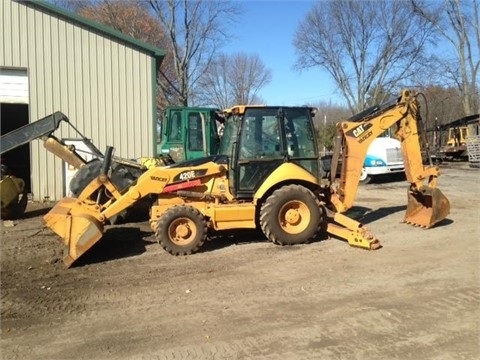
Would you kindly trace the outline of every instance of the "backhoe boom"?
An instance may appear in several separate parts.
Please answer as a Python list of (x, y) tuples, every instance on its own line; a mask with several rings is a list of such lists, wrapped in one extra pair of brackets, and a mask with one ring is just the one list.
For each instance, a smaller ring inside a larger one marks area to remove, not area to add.
[(337, 140), (334, 156), (342, 153), (342, 169), (339, 183), (332, 183), (331, 188), (332, 193), (331, 201), (337, 211), (343, 213), (353, 206), (359, 183), (360, 174), (368, 148), (372, 141), (391, 127), (397, 125), (394, 135), (401, 143), (402, 153), (405, 165), (406, 180), (410, 183), (408, 205), (405, 221), (420, 226), (428, 228), (442, 220), (448, 215), (450, 207), (448, 200), (436, 187), (439, 174), (439, 168), (435, 166), (424, 166), (422, 160), (419, 132), (419, 128), (421, 120), (417, 97), (408, 90), (404, 90), (395, 104), (384, 108), (360, 120), (354, 121), (344, 121), (337, 124)]

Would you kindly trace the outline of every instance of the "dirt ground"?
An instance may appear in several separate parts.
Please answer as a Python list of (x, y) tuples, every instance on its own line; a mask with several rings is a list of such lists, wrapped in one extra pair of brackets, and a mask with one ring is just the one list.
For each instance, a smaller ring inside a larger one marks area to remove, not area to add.
[(456, 164), (443, 167), (439, 187), (451, 202), (451, 214), (434, 228), (425, 230), (401, 223), (406, 206), (406, 182), (398, 179), (366, 185), (360, 188), (355, 207), (350, 215), (359, 219), (381, 240), (383, 248), (374, 252), (350, 247), (340, 240), (331, 238), (293, 247), (281, 247), (267, 242), (260, 232), (244, 231), (212, 239), (201, 253), (186, 257), (172, 257), (157, 244), (147, 223), (131, 223), (109, 229), (104, 238), (81, 259), (76, 266), (67, 270), (61, 261), (62, 247), (57, 237), (42, 225), (42, 216), (53, 204), (29, 204), (25, 218), (14, 223), (2, 222), (1, 234), (1, 359), (344, 359), (480, 359), (480, 170)]

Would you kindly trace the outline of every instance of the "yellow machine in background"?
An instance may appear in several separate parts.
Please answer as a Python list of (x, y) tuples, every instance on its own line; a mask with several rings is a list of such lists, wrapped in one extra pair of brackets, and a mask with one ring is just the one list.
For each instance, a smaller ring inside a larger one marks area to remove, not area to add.
[(441, 132), (447, 130), (447, 140), (445, 145), (439, 148), (439, 158), (446, 160), (468, 160), (467, 142), (480, 134), (480, 114), (474, 114), (439, 126), (437, 135), (440, 140), (441, 136)]
[[(418, 103), (415, 94), (405, 90), (394, 102), (364, 114), (356, 121), (341, 122), (338, 126), (338, 139), (333, 163), (342, 155), (342, 170), (339, 183), (333, 176), (328, 185), (321, 184), (321, 164), (312, 119), (316, 109), (307, 107), (237, 106), (225, 111), (226, 123), (219, 154), (162, 167), (152, 167), (141, 175), (134, 184), (124, 189), (117, 189), (108, 176), (113, 149), (108, 147), (100, 175), (87, 186), (77, 198), (63, 198), (44, 218), (47, 226), (60, 236), (68, 250), (63, 262), (69, 266), (103, 237), (104, 225), (110, 218), (146, 197), (153, 196), (156, 200), (150, 211), (150, 224), (159, 242), (165, 250), (174, 255), (186, 255), (197, 251), (206, 240), (208, 229), (223, 230), (246, 228), (261, 228), (267, 238), (276, 244), (289, 245), (309, 242), (322, 230), (347, 241), (350, 245), (370, 249), (380, 248), (379, 240), (362, 224), (342, 214), (352, 207), (358, 187), (360, 172), (369, 143), (393, 124), (397, 124), (397, 136), (402, 143), (407, 179), (410, 183), (408, 203), (405, 221), (414, 225), (429, 228), (446, 217), (450, 207), (448, 200), (437, 188), (438, 167), (423, 167), (417, 125), (420, 120)], [(108, 201), (92, 201), (92, 194), (100, 192), (107, 195)]]
[(2, 171), (0, 183), (1, 209), (1, 219), (6, 220), (15, 219), (24, 214), (28, 199), (24, 181), (23, 180), (12, 175), (8, 175), (3, 163), (2, 165)]

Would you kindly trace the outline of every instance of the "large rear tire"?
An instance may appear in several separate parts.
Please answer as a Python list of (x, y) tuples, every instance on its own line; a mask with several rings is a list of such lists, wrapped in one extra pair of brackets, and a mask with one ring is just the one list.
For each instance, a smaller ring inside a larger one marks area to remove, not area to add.
[[(78, 197), (88, 184), (98, 176), (99, 176), (103, 163), (100, 159), (93, 159), (80, 168), (75, 174), (71, 180), (70, 185), (70, 191), (74, 197)], [(121, 191), (131, 185), (142, 173), (141, 169), (131, 168), (121, 164), (113, 162), (112, 165), (111, 181), (119, 191)]]
[(156, 238), (163, 248), (172, 255), (188, 255), (197, 251), (202, 246), (206, 239), (207, 233), (207, 223), (202, 213), (195, 208), (187, 205), (178, 205), (170, 208), (161, 216), (157, 223)]
[(315, 195), (308, 189), (299, 185), (288, 185), (274, 191), (266, 200), (262, 206), (260, 212), (260, 225), (266, 237), (275, 244), (284, 245), (292, 245), (306, 243), (314, 238), (320, 230), (323, 219), (323, 212)]
[[(93, 159), (80, 168), (75, 174), (71, 180), (70, 185), (70, 190), (73, 196), (74, 197), (78, 197), (88, 184), (96, 178), (100, 173), (104, 162), (99, 159)], [(112, 165), (111, 180), (115, 187), (120, 191), (130, 186), (142, 173), (141, 169), (130, 168), (121, 164), (113, 162)], [(139, 202), (137, 206), (125, 210), (114, 216), (109, 220), (111, 224), (119, 224), (125, 222), (128, 218), (133, 216), (132, 214), (141, 211), (145, 213), (143, 203)], [(91, 197), (92, 201), (97, 199), (97, 193), (94, 193)], [(108, 200), (107, 196), (103, 194), (101, 201), (103, 202)]]
[(85, 164), (78, 170), (76, 172), (72, 178), (69, 185), (70, 191), (73, 197), (78, 197), (80, 194), (92, 180), (96, 178), (100, 173), (102, 165), (102, 161), (98, 159), (93, 159)]

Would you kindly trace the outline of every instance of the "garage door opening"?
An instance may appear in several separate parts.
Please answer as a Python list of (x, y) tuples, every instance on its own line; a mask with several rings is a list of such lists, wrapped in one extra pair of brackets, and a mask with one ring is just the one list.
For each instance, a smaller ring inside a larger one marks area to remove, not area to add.
[[(30, 153), (30, 144), (25, 144), (1, 155), (1, 162), (7, 166), (11, 174), (24, 180), (26, 185), (27, 191), (31, 194)], [(29, 123), (29, 113), (27, 104), (16, 104), (0, 103), (1, 135), (5, 134)]]

